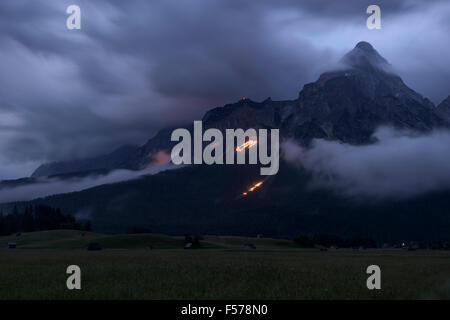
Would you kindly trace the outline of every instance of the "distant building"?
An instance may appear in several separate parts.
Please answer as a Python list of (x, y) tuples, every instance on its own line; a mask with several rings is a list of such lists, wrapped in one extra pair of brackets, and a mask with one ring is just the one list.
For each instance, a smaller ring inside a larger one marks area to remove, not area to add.
[(256, 246), (253, 244), (246, 244), (245, 247), (247, 249), (256, 249)]
[(17, 243), (13, 242), (8, 242), (8, 248), (11, 249), (16, 248), (17, 247)]

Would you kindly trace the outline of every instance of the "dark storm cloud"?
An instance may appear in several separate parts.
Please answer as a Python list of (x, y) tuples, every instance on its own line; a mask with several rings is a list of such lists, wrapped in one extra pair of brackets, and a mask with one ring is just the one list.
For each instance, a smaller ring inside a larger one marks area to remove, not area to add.
[[(125, 143), (141, 144), (163, 126), (186, 122), (202, 116), (203, 112), (213, 107), (234, 101), (244, 96), (260, 101), (270, 96), (274, 99), (294, 99), (304, 84), (314, 80), (360, 40), (370, 41), (399, 71), (407, 83), (436, 102), (450, 94), (448, 27), (449, 4), (444, 1), (376, 1), (382, 8), (383, 30), (370, 31), (365, 27), (366, 15), (365, 10), (372, 1), (222, 0), (107, 1), (47, 0), (31, 1), (5, 0), (0, 2), (0, 119), (0, 172), (0, 179), (30, 174), (33, 167), (44, 161), (83, 157), (108, 151)], [(82, 30), (66, 30), (66, 7), (76, 3), (82, 8)]]

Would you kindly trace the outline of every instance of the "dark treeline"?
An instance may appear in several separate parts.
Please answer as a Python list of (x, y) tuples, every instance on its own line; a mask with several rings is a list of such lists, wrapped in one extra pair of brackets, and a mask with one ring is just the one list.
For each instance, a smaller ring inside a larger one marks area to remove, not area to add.
[(59, 208), (55, 208), (45, 205), (37, 205), (33, 206), (31, 205), (26, 207), (21, 213), (15, 206), (10, 214), (5, 214), (1, 208), (0, 211), (0, 235), (7, 235), (19, 232), (27, 232), (47, 230), (64, 229), (89, 230), (91, 229), (90, 222), (86, 222), (84, 225), (76, 221), (76, 219), (72, 216), (63, 214)]

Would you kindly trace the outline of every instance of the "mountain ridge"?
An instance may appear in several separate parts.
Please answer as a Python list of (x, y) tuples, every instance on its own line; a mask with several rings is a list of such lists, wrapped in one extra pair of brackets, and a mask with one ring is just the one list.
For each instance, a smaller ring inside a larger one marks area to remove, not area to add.
[[(380, 241), (450, 239), (450, 191), (428, 192), (412, 198), (395, 198), (379, 201), (369, 198), (344, 196), (333, 189), (311, 188), (312, 173), (287, 163), (282, 156), (279, 173), (262, 181), (258, 165), (225, 166), (215, 165), (186, 166), (176, 170), (169, 170), (123, 182), (99, 186), (81, 191), (51, 196), (27, 202), (6, 204), (5, 209), (42, 203), (59, 208), (72, 215), (88, 212), (95, 231), (126, 232), (137, 226), (161, 233), (176, 234), (194, 233), (201, 234), (270, 235), (280, 237), (324, 233), (349, 236), (373, 236)], [(387, 60), (381, 60), (366, 43), (358, 43), (355, 60), (339, 69), (324, 73), (314, 82), (306, 84), (295, 100), (275, 101), (269, 98), (259, 103), (245, 97), (237, 102), (209, 110), (203, 117), (204, 128), (213, 127), (223, 130), (227, 128), (280, 128), (281, 139), (293, 139), (296, 143), (307, 147), (313, 139), (326, 139), (354, 145), (372, 144), (372, 135), (378, 126), (388, 124), (400, 129), (408, 129), (424, 133), (440, 128), (449, 128), (449, 123), (443, 115), (450, 107), (450, 97), (436, 107), (427, 99), (405, 85), (399, 76), (386, 69)], [(137, 170), (152, 163), (152, 155), (171, 148), (170, 135), (172, 128), (165, 128), (145, 144), (126, 155), (126, 167)], [(255, 192), (244, 194), (256, 182), (263, 182), (262, 186)]]
[[(342, 68), (336, 70), (322, 73), (316, 81), (305, 85), (295, 100), (274, 101), (269, 98), (261, 102), (257, 102), (244, 98), (235, 103), (211, 109), (202, 118), (205, 128), (217, 128), (221, 130), (228, 128), (279, 128), (282, 139), (293, 139), (306, 146), (314, 139), (336, 140), (351, 144), (365, 144), (373, 142), (372, 135), (380, 125), (391, 125), (396, 128), (425, 132), (444, 127), (450, 127), (450, 108), (438, 108), (430, 101), (408, 87), (399, 76), (392, 72), (389, 62), (376, 51), (370, 43), (361, 41), (341, 59)], [(31, 176), (37, 177), (93, 170), (113, 170), (117, 169), (140, 170), (151, 164), (152, 155), (160, 151), (168, 152), (174, 144), (170, 140), (170, 135), (173, 128), (165, 128), (160, 131), (144, 145), (119, 156), (113, 153), (95, 158), (75, 161), (43, 164)]]

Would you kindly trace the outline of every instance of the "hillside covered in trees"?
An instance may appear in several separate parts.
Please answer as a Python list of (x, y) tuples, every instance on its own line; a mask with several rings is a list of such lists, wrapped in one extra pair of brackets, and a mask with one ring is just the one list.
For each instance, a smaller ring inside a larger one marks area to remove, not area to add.
[(90, 221), (88, 221), (83, 224), (76, 221), (75, 217), (63, 214), (59, 208), (54, 208), (42, 204), (34, 206), (30, 205), (25, 207), (23, 211), (19, 212), (18, 208), (15, 206), (11, 214), (4, 214), (2, 209), (0, 212), (0, 235), (7, 235), (19, 232), (27, 232), (47, 230), (64, 229), (90, 230)]

